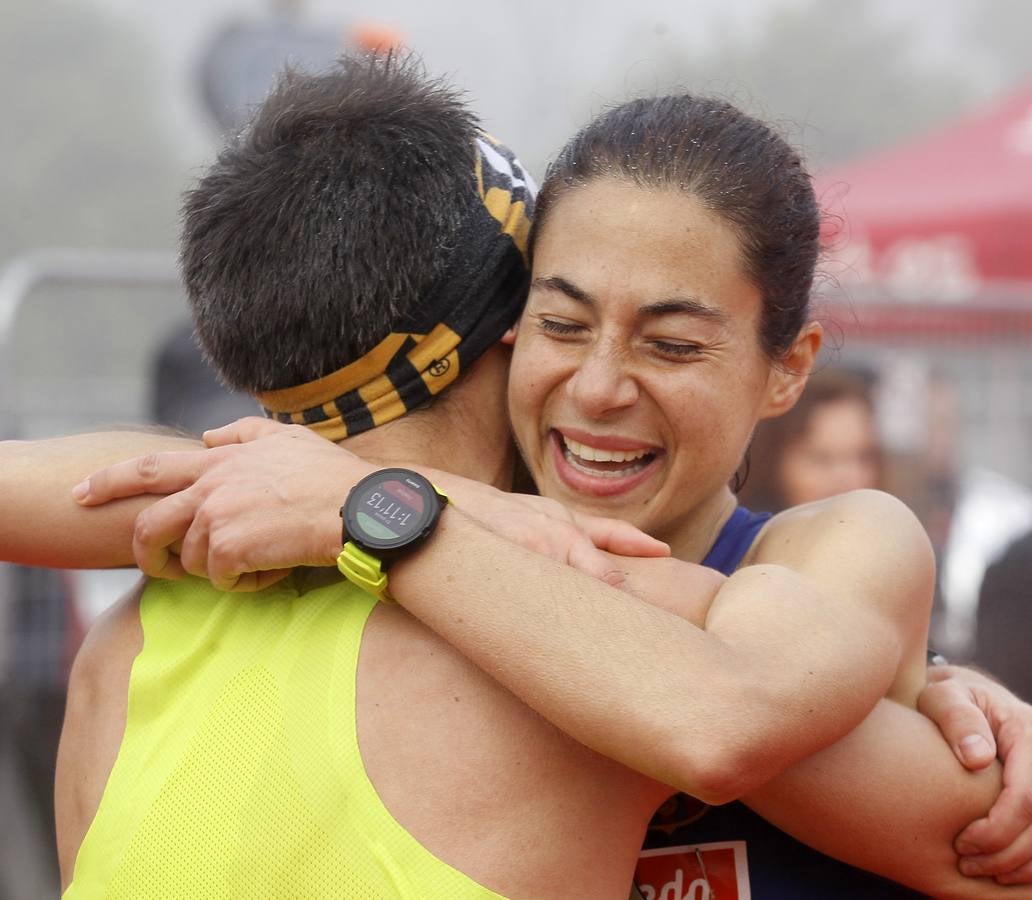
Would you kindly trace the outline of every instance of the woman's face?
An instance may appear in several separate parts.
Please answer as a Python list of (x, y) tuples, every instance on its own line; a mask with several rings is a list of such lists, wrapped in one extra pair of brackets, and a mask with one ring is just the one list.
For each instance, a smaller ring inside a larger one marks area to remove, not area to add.
[(509, 405), (515, 435), (541, 492), (581, 511), (623, 518), (672, 543), (676, 552), (690, 544), (692, 529), (709, 527), (731, 501), (727, 483), (739, 464), (757, 419), (777, 413), (780, 380), (759, 346), (760, 292), (743, 274), (740, 247), (732, 230), (691, 196), (672, 191), (648, 191), (617, 179), (600, 179), (566, 193), (555, 203), (535, 245), (533, 279), (526, 308), (518, 326), (510, 378)]
[(778, 479), (781, 491), (787, 505), (792, 506), (821, 499), (855, 489), (880, 487), (880, 455), (873, 413), (864, 401), (856, 397), (844, 397), (817, 405), (812, 409), (804, 431), (786, 446), (778, 466)]

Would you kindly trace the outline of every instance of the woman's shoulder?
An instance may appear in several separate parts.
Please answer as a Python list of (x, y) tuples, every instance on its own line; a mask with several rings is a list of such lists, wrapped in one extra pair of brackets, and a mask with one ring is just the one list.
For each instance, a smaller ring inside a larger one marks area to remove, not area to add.
[(880, 621), (905, 638), (907, 647), (923, 644), (934, 588), (935, 562), (930, 540), (914, 514), (901, 500), (883, 491), (862, 489), (790, 509), (772, 518), (755, 542), (744, 565), (759, 573), (779, 573), (792, 584), (817, 591), (825, 603), (831, 603), (857, 617), (854, 621)]
[(921, 570), (934, 565), (931, 544), (921, 523), (905, 503), (893, 495), (880, 490), (860, 489), (791, 508), (773, 516), (758, 536), (745, 563), (784, 561), (787, 565), (796, 560), (818, 556), (825, 552), (849, 561), (866, 559), (885, 565), (904, 558), (912, 568), (915, 563)]
[(784, 528), (826, 526), (834, 521), (838, 524), (869, 524), (873, 521), (899, 525), (905, 527), (912, 526), (921, 527), (915, 515), (904, 502), (892, 494), (876, 489), (858, 489), (790, 508), (773, 516), (765, 530), (769, 532)]

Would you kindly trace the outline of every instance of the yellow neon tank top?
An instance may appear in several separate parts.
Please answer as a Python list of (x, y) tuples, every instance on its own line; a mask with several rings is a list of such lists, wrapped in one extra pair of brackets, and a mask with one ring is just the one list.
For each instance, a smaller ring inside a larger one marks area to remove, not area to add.
[(390, 816), (368, 779), (357, 747), (355, 689), (360, 638), (375, 600), (343, 581), (300, 593), (292, 579), (256, 595), (221, 594), (204, 581), (151, 582), (140, 603), (145, 643), (131, 670), (126, 733), (96, 815), (80, 849), (66, 898), (305, 898), (410, 898), (450, 900), (500, 897), (431, 855)]

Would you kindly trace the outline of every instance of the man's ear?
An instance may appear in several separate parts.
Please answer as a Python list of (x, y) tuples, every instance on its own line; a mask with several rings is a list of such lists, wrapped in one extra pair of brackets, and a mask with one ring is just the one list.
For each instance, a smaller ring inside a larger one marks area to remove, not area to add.
[(802, 329), (790, 348), (788, 354), (772, 365), (768, 383), (766, 400), (761, 411), (761, 418), (774, 418), (783, 414), (793, 407), (804, 389), (822, 343), (823, 337), (823, 329), (819, 322), (810, 322)]
[(500, 339), (501, 343), (509, 346), (513, 346), (516, 340), (518, 328), (518, 320), (506, 331)]

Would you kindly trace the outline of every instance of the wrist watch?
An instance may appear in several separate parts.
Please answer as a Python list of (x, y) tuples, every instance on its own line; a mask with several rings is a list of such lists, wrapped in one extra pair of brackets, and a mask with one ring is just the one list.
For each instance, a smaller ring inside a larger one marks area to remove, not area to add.
[(343, 549), (337, 560), (338, 569), (351, 582), (384, 602), (394, 602), (387, 589), (387, 569), (391, 563), (423, 544), (434, 531), (448, 498), (423, 476), (416, 472), (401, 468), (385, 468), (364, 477), (353, 487), (339, 513), (343, 519), (342, 536)]

